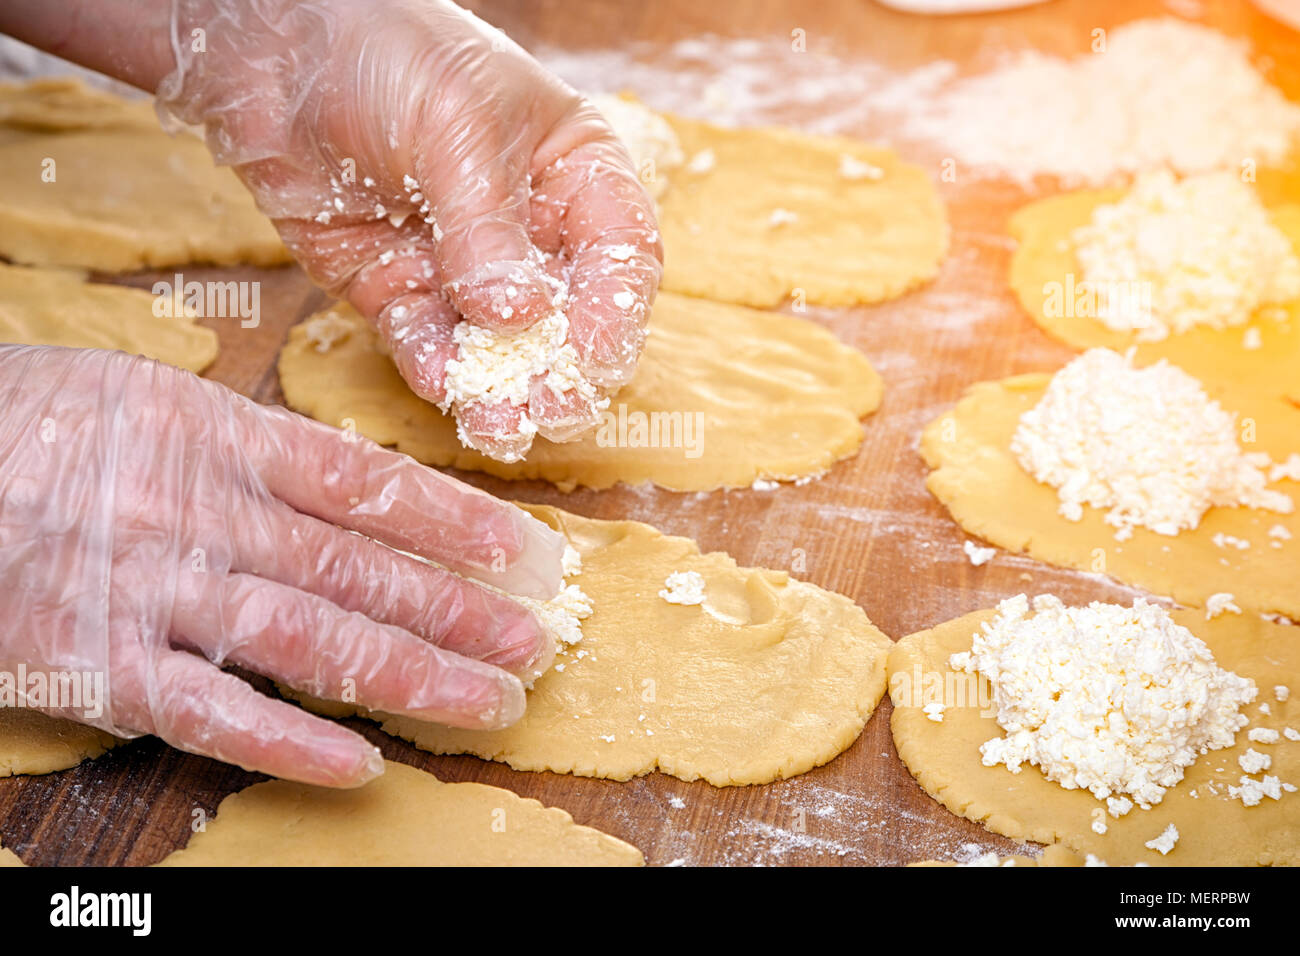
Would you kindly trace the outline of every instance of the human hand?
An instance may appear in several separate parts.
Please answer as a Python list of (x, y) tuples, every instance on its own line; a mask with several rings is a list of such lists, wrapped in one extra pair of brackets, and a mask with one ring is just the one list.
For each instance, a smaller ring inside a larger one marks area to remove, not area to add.
[(499, 728), (518, 720), (525, 706), (521, 682), (549, 666), (554, 645), (533, 614), (504, 595), (392, 549), (400, 548), (509, 591), (545, 600), (561, 588), (563, 538), (523, 511), (367, 441), (279, 409), (260, 406), (212, 382), (142, 358), (104, 351), (0, 346), (0, 608), (0, 669), (106, 675), (108, 703), (100, 716), (32, 700), (39, 708), (125, 736), (152, 733), (182, 749), (290, 779), (332, 786), (357, 786), (383, 771), (379, 752), (358, 734), (258, 692), (218, 666), (234, 663), (316, 696), (338, 699), (350, 687), (361, 706), (462, 727)]
[[(531, 423), (547, 438), (564, 441), (588, 429), (598, 418), (600, 395), (629, 381), (644, 342), (646, 322), (662, 271), (662, 251), (653, 205), (638, 180), (627, 153), (596, 110), (504, 35), (446, 0), (317, 0), (248, 4), (225, 0), (176, 0), (171, 24), (177, 67), (158, 87), (159, 107), (187, 122), (203, 124), (217, 161), (232, 165), (276, 225), (289, 248), (319, 284), (350, 301), (381, 333), (401, 374), (417, 395), (447, 407), (446, 365), (457, 356), (456, 325), (463, 321), (501, 332), (518, 332), (561, 310), (580, 373), (597, 388), (556, 391), (535, 374), (524, 386), (525, 401), (454, 402), (463, 441), (497, 458), (518, 459), (531, 443)], [(202, 31), (204, 50), (194, 52), (194, 31)]]

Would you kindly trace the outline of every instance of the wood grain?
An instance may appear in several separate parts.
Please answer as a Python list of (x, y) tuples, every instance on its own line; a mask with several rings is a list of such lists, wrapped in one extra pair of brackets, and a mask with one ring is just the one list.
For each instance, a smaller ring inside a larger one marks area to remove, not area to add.
[[(1051, 590), (1068, 599), (1127, 599), (1129, 591), (1105, 581), (1001, 554), (989, 565), (973, 569), (961, 552), (963, 535), (925, 490), (917, 445), (920, 429), (975, 381), (1063, 365), (1071, 353), (1042, 334), (1017, 307), (1006, 285), (1005, 217), (1027, 199), (1016, 187), (960, 178), (940, 186), (953, 224), (953, 248), (936, 282), (916, 294), (872, 308), (812, 311), (807, 315), (868, 356), (887, 380), (884, 404), (866, 423), (861, 452), (815, 483), (768, 492), (677, 494), (646, 487), (562, 494), (546, 486), (459, 475), (497, 495), (553, 504), (596, 518), (636, 518), (732, 554), (743, 564), (789, 568), (797, 548), (806, 558), (800, 577), (852, 597), (886, 633), (897, 638), (1023, 591)], [(568, 810), (576, 818), (638, 845), (652, 864), (898, 864), (951, 855), (966, 842), (1005, 852), (1013, 845), (949, 813), (919, 789), (893, 752), (885, 703), (854, 746), (828, 765), (790, 781), (724, 790), (656, 774), (625, 783), (526, 773), (471, 758), (434, 758), (353, 720), (389, 757), (433, 771), (444, 779), (490, 783)], [(696, 34), (787, 38), (795, 27), (806, 30), (808, 49), (873, 59), (901, 71), (941, 57), (969, 65), (1010, 42), (1060, 53), (1077, 49), (1089, 30), (1168, 11), (1154, 2), (1056, 2), (1023, 12), (941, 20), (903, 16), (866, 1), (708, 3), (666, 0), (652, 4), (590, 0), (486, 0), (475, 9), (524, 43), (583, 50), (634, 42), (663, 46)], [(195, 807), (210, 814), (222, 797), (259, 777), (145, 739), (59, 775), (0, 780), (0, 842), (37, 865), (150, 864), (185, 842)], [(263, 402), (281, 401), (274, 361), (289, 327), (325, 301), (298, 270), (184, 270), (187, 278), (258, 278), (262, 283), (262, 325), (250, 331), (217, 321), (223, 353), (209, 375)], [(1277, 64), (1272, 77), (1294, 97), (1300, 85), (1298, 38), (1240, 3), (1203, 3), (1205, 21), (1250, 41)], [(910, 153), (908, 157), (937, 169), (941, 156)], [(888, 139), (888, 131), (862, 130), (861, 135)], [(151, 275), (129, 280), (147, 286)]]

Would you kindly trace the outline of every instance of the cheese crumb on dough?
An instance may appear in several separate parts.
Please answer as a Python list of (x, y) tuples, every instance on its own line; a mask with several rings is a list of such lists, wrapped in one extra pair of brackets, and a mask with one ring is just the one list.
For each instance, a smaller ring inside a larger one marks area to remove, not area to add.
[(1290, 695), (1290, 688), (1286, 685), (1277, 685), (1273, 688), (1275, 699), (1280, 702), (1284, 702), (1288, 700)]
[(1218, 592), (1211, 595), (1207, 600), (1205, 614), (1207, 620), (1215, 618), (1224, 613), (1242, 614), (1241, 608), (1234, 603), (1234, 594), (1227, 592)]
[(1208, 508), (1246, 506), (1290, 514), (1295, 504), (1289, 496), (1266, 488), (1267, 455), (1242, 453), (1237, 443), (1235, 418), (1209, 397), (1197, 380), (1163, 360), (1144, 368), (1134, 368), (1132, 355), (1099, 348), (1086, 351), (1054, 375), (1040, 403), (1022, 415), (1010, 447), (1023, 468), (1036, 480), (1058, 489), (1060, 515), (1073, 522), (1083, 519), (1083, 505), (1109, 509), (1104, 520), (1117, 528), (1116, 539), (1125, 540), (1138, 525), (1167, 536), (1197, 527)]
[(996, 554), (996, 549), (991, 547), (984, 547), (978, 546), (973, 542), (968, 540), (963, 543), (963, 549), (971, 565), (978, 567), (988, 563)]
[[(955, 670), (985, 675), (990, 682), (1003, 736), (985, 742), (981, 748), (984, 766), (1004, 765), (1015, 774), (1027, 762), (1067, 789), (1086, 788), (1102, 801), (1124, 793), (1146, 809), (1159, 802), (1201, 753), (1230, 746), (1249, 719), (1238, 711), (1258, 694), (1254, 682), (1217, 667), (1209, 648), (1161, 608), (1136, 598), (1131, 608), (1097, 602), (1082, 608), (1068, 608), (1055, 596), (1042, 595), (1031, 601), (1023, 594), (1000, 603), (997, 616), (974, 635), (971, 651), (952, 655), (948, 665)], [(1108, 803), (1112, 810), (1129, 808)]]
[(1242, 770), (1248, 774), (1255, 774), (1270, 768), (1273, 760), (1269, 755), (1258, 752), (1251, 747), (1237, 759)]
[(1166, 855), (1174, 849), (1180, 835), (1176, 826), (1171, 823), (1158, 837), (1145, 843), (1146, 848), (1160, 852), (1162, 856)]
[(1279, 778), (1272, 775), (1266, 775), (1260, 781), (1247, 776), (1241, 776), (1239, 780), (1240, 786), (1229, 786), (1229, 796), (1240, 799), (1244, 806), (1249, 807), (1259, 805), (1265, 796), (1275, 800), (1280, 800), (1283, 788)]
[(924, 705), (922, 711), (928, 719), (934, 722), (943, 722), (945, 707), (941, 702), (932, 702)]
[(665, 582), (665, 588), (657, 593), (666, 603), (682, 605), (702, 605), (705, 600), (705, 581), (700, 573), (692, 571), (670, 573)]
[(1278, 731), (1270, 728), (1257, 727), (1250, 729), (1247, 735), (1248, 740), (1255, 743), (1270, 744), (1277, 743), (1280, 739), (1281, 735)]
[(840, 155), (838, 173), (841, 178), (850, 181), (878, 181), (884, 178), (885, 173), (883, 169), (863, 160), (857, 158), (847, 153)]
[(1095, 300), (1095, 317), (1111, 330), (1135, 333), (1139, 341), (1155, 341), (1201, 326), (1217, 329), (1244, 325), (1260, 307), (1283, 304), (1300, 297), (1300, 264), (1286, 235), (1274, 223), (1255, 193), (1234, 171), (1207, 173), (1178, 182), (1169, 172), (1159, 171), (1140, 176), (1129, 193), (1116, 203), (1097, 206), (1090, 222), (1072, 233), (1076, 255)]
[(303, 324), (304, 333), (316, 352), (323, 354), (328, 352), (334, 345), (344, 341), (350, 336), (352, 326), (350, 322), (334, 312), (326, 312), (307, 319)]

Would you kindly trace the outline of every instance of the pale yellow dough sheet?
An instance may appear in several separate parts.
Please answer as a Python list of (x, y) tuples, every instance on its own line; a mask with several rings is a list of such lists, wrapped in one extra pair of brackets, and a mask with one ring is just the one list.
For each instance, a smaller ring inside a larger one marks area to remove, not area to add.
[[(819, 474), (860, 448), (863, 418), (880, 406), (883, 382), (864, 357), (821, 328), (801, 319), (661, 292), (654, 307), (647, 344), (634, 379), (613, 398), (609, 411), (611, 427), (599, 427), (573, 443), (554, 444), (538, 438), (525, 461), (506, 465), (463, 447), (452, 419), (412, 393), (382, 350), (376, 333), (348, 306), (338, 305), (325, 314), (344, 337), (322, 353), (307, 334), (314, 317), (293, 329), (279, 359), (280, 382), (290, 407), (332, 425), (347, 427), (428, 464), (481, 471), (506, 479), (542, 478), (567, 490), (579, 485), (600, 489), (619, 483), (651, 482), (673, 490), (690, 491), (749, 486), (758, 478), (792, 479)], [(680, 441), (666, 448), (639, 443), (629, 423), (665, 413), (677, 415)], [(698, 442), (696, 454), (684, 428), (689, 419)], [(630, 426), (619, 433), (620, 408)]]
[(102, 92), (90, 91), (75, 80), (46, 80), (23, 87), (0, 87), (0, 256), (22, 264), (87, 268), (108, 272), (176, 266), (188, 263), (278, 265), (291, 261), (272, 224), (257, 209), (251, 196), (230, 170), (217, 167), (202, 140), (186, 132), (170, 137), (149, 114), (148, 103), (129, 102)]
[[(892, 644), (851, 600), (774, 571), (742, 567), (724, 553), (701, 554), (692, 540), (664, 535), (644, 523), (588, 519), (546, 506), (523, 507), (563, 534), (582, 555), (582, 573), (573, 580), (592, 599), (593, 615), (583, 622), (583, 638), (530, 690), (526, 714), (515, 726), (498, 732), (468, 731), (376, 713), (385, 730), (433, 753), (470, 753), (527, 771), (549, 771), (622, 780), (657, 770), (687, 780), (704, 779), (716, 786), (764, 783), (797, 775), (834, 758), (855, 741), (885, 691), (884, 660)], [(669, 573), (696, 570), (706, 581), (704, 606), (671, 605), (657, 595)], [(356, 711), (352, 706), (316, 701), (313, 706), (332, 715)]]
[[(1280, 802), (1267, 798), (1249, 809), (1227, 791), (1243, 775), (1237, 759), (1251, 746), (1272, 756), (1272, 773), (1285, 782), (1300, 784), (1300, 743), (1284, 739), (1271, 745), (1249, 743), (1246, 728), (1238, 733), (1235, 746), (1201, 755), (1184, 776), (1150, 811), (1136, 807), (1118, 820), (1105, 813), (1107, 832), (1101, 836), (1091, 829), (1095, 814), (1107, 806), (1086, 790), (1065, 790), (1030, 764), (1014, 775), (1005, 766), (986, 767), (981, 763), (980, 744), (1003, 733), (992, 714), (981, 716), (980, 697), (949, 701), (940, 723), (923, 714), (924, 695), (914, 693), (918, 678), (967, 688), (972, 677), (952, 671), (947, 664), (952, 653), (970, 650), (974, 632), (996, 613), (993, 609), (972, 613), (900, 640), (889, 655), (889, 687), (894, 706), (891, 725), (897, 752), (922, 787), (950, 810), (1011, 839), (1063, 844), (1081, 854), (1090, 853), (1111, 866), (1135, 864), (1194, 866), (1287, 865), (1300, 864), (1300, 794), (1283, 793)], [(1274, 685), (1295, 685), (1300, 669), (1300, 636), (1293, 627), (1271, 624), (1252, 616), (1225, 616), (1207, 622), (1202, 611), (1174, 610), (1173, 619), (1207, 643), (1219, 666), (1255, 680), (1261, 695), (1244, 709), (1253, 727), (1300, 727), (1300, 694), (1283, 703), (1274, 699)], [(1143, 846), (1173, 823), (1181, 836), (1167, 857)], [(980, 676), (984, 701), (991, 698), (987, 682)], [(1261, 716), (1259, 702), (1267, 702), (1272, 714)]]
[(389, 761), (382, 776), (358, 789), (342, 790), (276, 780), (259, 783), (225, 798), (204, 830), (193, 835), (187, 847), (163, 859), (162, 866), (641, 866), (644, 858), (637, 848), (595, 829), (577, 825), (569, 814), (499, 788), (476, 783), (445, 783), (417, 768)]
[[(1120, 200), (1125, 190), (1085, 190), (1039, 200), (1019, 210), (1009, 221), (1009, 230), (1019, 243), (1010, 264), (1010, 285), (1028, 314), (1045, 332), (1079, 350), (1101, 346), (1122, 352), (1136, 345), (1136, 365), (1143, 366), (1163, 358), (1207, 384), (1213, 397), (1227, 397), (1234, 402), (1289, 400), (1292, 407), (1300, 407), (1300, 301), (1259, 311), (1246, 325), (1217, 330), (1201, 326), (1156, 342), (1138, 342), (1135, 334), (1114, 331), (1092, 316), (1074, 314), (1048, 315), (1045, 287), (1064, 288), (1067, 275), (1073, 275), (1076, 286), (1083, 276), (1070, 236), (1078, 228), (1089, 222), (1096, 207)], [(1291, 240), (1300, 254), (1300, 205), (1286, 204), (1270, 208), (1274, 222)], [(1244, 345), (1247, 329), (1258, 330), (1261, 348), (1248, 350)]]
[(11, 851), (1, 846), (0, 847), (0, 868), (9, 867), (23, 867), (25, 865), (19, 857)]
[[(973, 385), (953, 409), (930, 424), (922, 435), (921, 453), (932, 470), (925, 484), (967, 532), (1008, 551), (1025, 553), (1051, 564), (1101, 573), (1186, 604), (1204, 607), (1210, 595), (1227, 591), (1244, 611), (1278, 613), (1300, 620), (1300, 483), (1284, 480), (1270, 486), (1290, 495), (1298, 507), (1291, 515), (1248, 508), (1211, 508), (1196, 529), (1167, 537), (1138, 526), (1129, 541), (1115, 541), (1114, 528), (1103, 521), (1103, 510), (1085, 507), (1082, 521), (1070, 522), (1059, 514), (1057, 490), (1034, 480), (1019, 464), (1009, 447), (1020, 416), (1040, 400), (1051, 376), (1032, 374)], [(1300, 450), (1300, 410), (1281, 402), (1258, 398), (1252, 406), (1226, 405), (1227, 410), (1255, 420), (1257, 441), (1243, 449), (1267, 453), (1277, 462)], [(1248, 550), (1216, 546), (1214, 536), (1219, 533), (1250, 541)], [(1292, 536), (1275, 549), (1269, 530), (1281, 524)]]
[[(763, 308), (776, 306), (788, 298), (811, 305), (844, 306), (877, 302), (901, 295), (934, 278), (947, 249), (949, 234), (945, 210), (927, 173), (888, 149), (871, 147), (852, 139), (816, 136), (774, 128), (731, 129), (667, 114), (689, 163), (670, 172), (668, 188), (659, 203), (659, 220), (665, 248), (664, 290)], [(847, 178), (839, 172), (845, 156), (883, 171), (882, 178)], [(712, 151), (714, 164), (704, 172), (692, 172), (689, 161), (706, 150)]]
[(192, 317), (182, 315), (171, 319), (153, 315), (154, 295), (143, 290), (85, 281), (83, 275), (69, 270), (0, 265), (0, 343), (120, 350), (145, 356), (198, 373), (210, 365), (218, 353), (217, 333), (196, 323)]
[(101, 730), (60, 718), (55, 718), (29, 709), (0, 707), (0, 777), (15, 775), (39, 775), (73, 767), (87, 759), (96, 757), (122, 741)]

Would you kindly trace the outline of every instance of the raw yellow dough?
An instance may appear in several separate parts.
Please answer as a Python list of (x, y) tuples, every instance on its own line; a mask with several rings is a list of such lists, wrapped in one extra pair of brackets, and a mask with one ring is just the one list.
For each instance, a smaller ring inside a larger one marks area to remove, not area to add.
[[(574, 580), (593, 601), (593, 615), (583, 622), (583, 639), (531, 689), (524, 718), (508, 730), (490, 732), (458, 730), (412, 719), (375, 714), (385, 730), (433, 753), (469, 753), (506, 763), (518, 770), (561, 772), (623, 780), (656, 770), (687, 780), (702, 778), (717, 786), (764, 783), (797, 775), (832, 759), (855, 741), (885, 691), (884, 660), (892, 644), (851, 600), (774, 571), (739, 567), (726, 553), (701, 554), (692, 540), (664, 535), (644, 523), (588, 519), (546, 506), (523, 506), (562, 534), (582, 555), (583, 572)], [(657, 596), (669, 573), (696, 570), (707, 582), (704, 606), (672, 605)], [(340, 714), (345, 705), (325, 703), (325, 712)]]
[(45, 715), (26, 708), (0, 708), (0, 777), (15, 775), (38, 775), (70, 768), (87, 759), (97, 757), (121, 741), (100, 730), (70, 721)]
[[(1095, 207), (1121, 199), (1124, 190), (1084, 190), (1037, 201), (1018, 211), (1009, 222), (1010, 233), (1019, 241), (1010, 266), (1010, 284), (1024, 308), (1047, 333), (1075, 348), (1107, 347), (1122, 352), (1137, 345), (1136, 364), (1145, 365), (1163, 358), (1203, 381), (1217, 383), (1220, 392), (1236, 396), (1236, 401), (1289, 398), (1295, 406), (1300, 406), (1300, 302), (1262, 311), (1245, 325), (1219, 330), (1201, 327), (1154, 342), (1138, 343), (1135, 334), (1113, 331), (1089, 315), (1047, 315), (1045, 286), (1065, 288), (1067, 274), (1073, 274), (1076, 285), (1083, 275), (1070, 240), (1073, 231), (1089, 222)], [(1300, 205), (1288, 204), (1272, 208), (1272, 219), (1300, 251)], [(1260, 349), (1244, 349), (1243, 342), (1248, 328), (1260, 331)], [(1264, 311), (1281, 316), (1281, 321), (1262, 315)]]
[[(1008, 551), (1023, 552), (1051, 564), (1101, 573), (1189, 605), (1204, 606), (1213, 593), (1230, 592), (1238, 606), (1247, 611), (1278, 613), (1300, 620), (1300, 483), (1285, 480), (1270, 486), (1290, 495), (1298, 507), (1291, 515), (1246, 508), (1211, 508), (1196, 529), (1167, 537), (1138, 526), (1129, 541), (1115, 541), (1114, 528), (1104, 522), (1102, 510), (1085, 507), (1082, 521), (1072, 522), (1059, 515), (1057, 490), (1037, 482), (1022, 469), (1009, 447), (1020, 416), (1039, 401), (1051, 376), (1032, 374), (973, 385), (953, 410), (928, 425), (922, 436), (922, 454), (932, 470), (925, 484), (966, 531)], [(1300, 450), (1300, 411), (1281, 402), (1257, 398), (1255, 406), (1224, 406), (1254, 420), (1257, 441), (1243, 448), (1267, 453), (1277, 462)], [(1215, 545), (1214, 536), (1221, 533), (1251, 542), (1247, 550)], [(1288, 529), (1292, 537), (1274, 548), (1268, 532), (1276, 524)]]
[[(1008, 860), (1015, 861), (1009, 865), (1016, 867), (1081, 867), (1085, 865), (1085, 859), (1077, 854), (1057, 844), (1046, 846), (1038, 858), (1019, 854), (1006, 857), (999, 857), (999, 866), (1006, 865)], [(958, 867), (958, 863), (954, 861), (927, 860), (908, 865), (914, 867)]]
[[(665, 251), (665, 290), (758, 307), (772, 307), (789, 298), (809, 304), (840, 306), (877, 302), (902, 294), (935, 277), (949, 242), (944, 208), (927, 173), (886, 149), (870, 147), (852, 139), (812, 136), (782, 129), (728, 129), (676, 116), (667, 116), (688, 159), (710, 149), (715, 159), (712, 169), (697, 173), (684, 166), (673, 171), (658, 210)], [(883, 179), (849, 179), (839, 173), (844, 155), (884, 170)], [(774, 224), (773, 215), (795, 214), (795, 220)]]
[(641, 866), (644, 862), (639, 849), (593, 828), (576, 825), (569, 814), (499, 788), (476, 783), (445, 783), (419, 769), (389, 761), (383, 775), (358, 790), (338, 790), (278, 780), (259, 783), (225, 798), (204, 831), (194, 834), (187, 847), (165, 858), (159, 866)]
[[(1233, 747), (1202, 755), (1187, 771), (1185, 778), (1149, 811), (1136, 808), (1117, 820), (1106, 813), (1107, 834), (1091, 831), (1095, 811), (1106, 806), (1084, 789), (1066, 790), (1027, 764), (1015, 775), (1004, 767), (983, 767), (979, 745), (1003, 733), (992, 715), (982, 716), (978, 699), (989, 700), (990, 689), (982, 676), (983, 693), (972, 702), (970, 693), (949, 700), (941, 722), (931, 721), (923, 712), (925, 681), (969, 688), (969, 676), (949, 670), (950, 654), (970, 650), (973, 633), (996, 612), (985, 609), (899, 640), (889, 657), (889, 687), (894, 706), (891, 725), (898, 754), (923, 788), (949, 809), (1011, 839), (1063, 844), (1080, 853), (1091, 853), (1109, 865), (1149, 864), (1190, 866), (1289, 865), (1300, 863), (1300, 794), (1283, 793), (1280, 802), (1267, 798), (1249, 809), (1227, 792), (1243, 775), (1237, 760), (1250, 746), (1273, 757), (1272, 773), (1285, 782), (1300, 784), (1300, 743), (1284, 739), (1274, 745), (1250, 744), (1243, 729)], [(1225, 616), (1207, 622), (1199, 610), (1179, 610), (1172, 617), (1208, 644), (1219, 666), (1256, 681), (1260, 697), (1244, 709), (1253, 727), (1300, 727), (1300, 694), (1283, 703), (1274, 699), (1274, 685), (1296, 685), (1300, 667), (1300, 636), (1293, 627), (1271, 624), (1252, 616)], [(1144, 847), (1173, 822), (1181, 837), (1168, 857)], [(1259, 702), (1268, 702), (1272, 714), (1261, 717)], [(923, 684), (920, 695), (915, 693), (918, 672)]]
[(0, 256), (25, 264), (80, 267), (115, 272), (192, 263), (278, 265), (290, 260), (270, 221), (261, 214), (233, 172), (216, 166), (201, 139), (187, 133), (169, 137), (147, 113), (148, 105), (89, 90), (72, 80), (42, 82), (23, 87), (0, 87)]
[(663, 293), (654, 306), (647, 345), (634, 380), (614, 397), (608, 413), (616, 419), (623, 407), (629, 423), (661, 413), (677, 413), (680, 424), (699, 421), (697, 455), (684, 439), (675, 447), (617, 446), (618, 431), (597, 429), (574, 442), (554, 445), (539, 438), (525, 461), (505, 465), (462, 447), (452, 420), (410, 391), (366, 323), (347, 306), (337, 306), (328, 313), (345, 336), (322, 354), (309, 338), (305, 323), (292, 329), (279, 361), (280, 380), (289, 406), (329, 424), (354, 429), (382, 444), (391, 445), (427, 464), (477, 470), (508, 479), (541, 478), (568, 489), (580, 484), (594, 488), (647, 481), (681, 491), (748, 486), (757, 478), (794, 478), (818, 474), (857, 450), (862, 440), (861, 418), (878, 408), (884, 389), (880, 378), (863, 356), (808, 321)]
[(24, 867), (25, 865), (19, 857), (11, 851), (1, 846), (0, 847), (0, 868), (9, 867)]
[(80, 274), (66, 270), (0, 265), (0, 342), (11, 344), (52, 345), (80, 348), (120, 349), (200, 373), (216, 358), (218, 343), (216, 332), (196, 324), (191, 317), (164, 318), (153, 315), (154, 295), (134, 288), (86, 282)]

